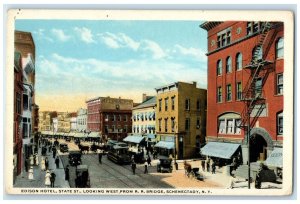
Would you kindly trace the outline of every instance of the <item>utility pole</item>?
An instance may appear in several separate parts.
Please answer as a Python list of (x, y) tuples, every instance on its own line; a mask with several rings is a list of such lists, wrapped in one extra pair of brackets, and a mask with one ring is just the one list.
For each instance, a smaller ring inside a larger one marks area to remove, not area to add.
[(247, 113), (248, 118), (247, 131), (247, 140), (248, 156), (248, 189), (250, 189), (250, 182), (251, 184), (250, 179), (251, 178), (250, 171), (250, 114), (251, 114), (248, 108), (248, 112), (247, 110), (248, 114)]

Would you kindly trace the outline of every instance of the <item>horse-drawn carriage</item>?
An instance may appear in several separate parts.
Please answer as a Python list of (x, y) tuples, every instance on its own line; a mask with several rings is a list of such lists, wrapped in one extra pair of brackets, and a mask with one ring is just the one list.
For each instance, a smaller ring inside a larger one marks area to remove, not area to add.
[(91, 148), (87, 145), (84, 145), (78, 144), (78, 148), (80, 149), (81, 153), (88, 153), (90, 149)]
[(192, 165), (189, 163), (185, 161), (184, 160), (184, 164), (185, 174), (188, 178), (195, 179), (202, 181), (204, 180), (204, 176), (199, 172), (199, 168), (192, 168)]

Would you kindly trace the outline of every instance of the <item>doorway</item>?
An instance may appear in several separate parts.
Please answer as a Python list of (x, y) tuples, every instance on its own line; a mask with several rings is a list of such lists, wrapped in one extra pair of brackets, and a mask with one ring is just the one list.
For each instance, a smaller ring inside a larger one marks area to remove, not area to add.
[(259, 134), (255, 134), (250, 137), (250, 164), (251, 162), (255, 162), (259, 160), (261, 160), (262, 161), (266, 159), (266, 153), (267, 143), (264, 138), (260, 135)]

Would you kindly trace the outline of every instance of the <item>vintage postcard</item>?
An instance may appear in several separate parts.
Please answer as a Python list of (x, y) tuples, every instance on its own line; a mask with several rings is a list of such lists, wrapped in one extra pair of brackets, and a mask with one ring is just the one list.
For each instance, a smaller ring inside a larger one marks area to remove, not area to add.
[(6, 79), (5, 144), (5, 191), (10, 194), (133, 195), (269, 195), (275, 196), (290, 195), (293, 190), (293, 65), (294, 30), (293, 13), (288, 11), (215, 11), (187, 10), (173, 11), (137, 10), (133, 11), (75, 10), (18, 10), (9, 10), (7, 26)]

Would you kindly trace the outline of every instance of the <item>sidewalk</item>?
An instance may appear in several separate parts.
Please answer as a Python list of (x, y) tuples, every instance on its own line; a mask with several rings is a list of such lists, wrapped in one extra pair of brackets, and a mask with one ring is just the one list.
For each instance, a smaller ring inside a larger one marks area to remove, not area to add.
[[(24, 168), (24, 170), (18, 177), (17, 175), (16, 181), (14, 185), (14, 187), (21, 188), (45, 188), (45, 177), (46, 171), (42, 171), (40, 167), (40, 165), (36, 166), (37, 165), (33, 166), (34, 174), (34, 180), (29, 180), (28, 177), (28, 171), (27, 173)], [(47, 151), (47, 155), (49, 162), (49, 170), (51, 171), (53, 170), (56, 175), (56, 177), (54, 185), (55, 188), (70, 188), (68, 181), (65, 180), (65, 174), (63, 166), (63, 165), (60, 158), (60, 160), (59, 167), (61, 168), (56, 169), (55, 160), (52, 155), (52, 151), (50, 152)], [(41, 161), (41, 148), (40, 147), (38, 151), (39, 161), (39, 165)]]

